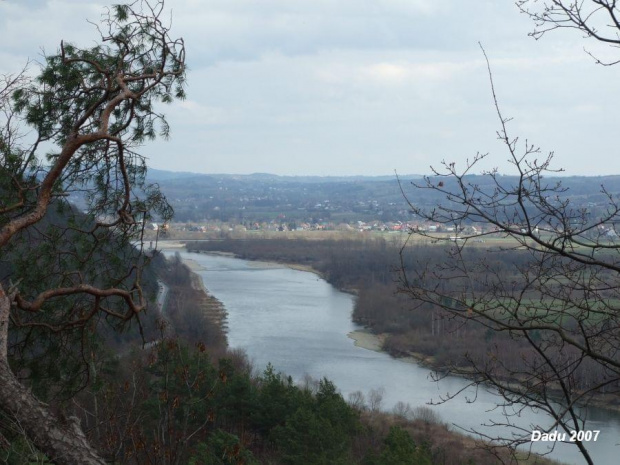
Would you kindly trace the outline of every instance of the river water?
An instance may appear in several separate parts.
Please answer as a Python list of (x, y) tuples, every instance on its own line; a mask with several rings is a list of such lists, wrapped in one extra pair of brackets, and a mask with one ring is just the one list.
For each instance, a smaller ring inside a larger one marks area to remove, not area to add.
[[(468, 383), (463, 378), (451, 377), (434, 382), (428, 369), (393, 358), (386, 354), (357, 347), (347, 334), (360, 328), (350, 321), (355, 297), (339, 291), (314, 274), (263, 262), (253, 262), (221, 256), (181, 252), (182, 258), (196, 261), (203, 269), (197, 271), (209, 292), (222, 302), (228, 312), (228, 339), (230, 347), (244, 349), (258, 370), (262, 370), (268, 363), (299, 381), (307, 374), (316, 379), (326, 377), (334, 382), (346, 399), (349, 393), (360, 391), (367, 395), (372, 389), (384, 391), (383, 409), (390, 410), (399, 401), (418, 407), (439, 400), (446, 394), (459, 392)], [(452, 428), (476, 429), (495, 436), (502, 435), (501, 426), (486, 427), (482, 424), (505, 423), (503, 412), (495, 408), (497, 397), (487, 390), (467, 391), (443, 405), (431, 405), (445, 423), (456, 425)], [(617, 465), (620, 461), (620, 414), (588, 408), (588, 430), (601, 430), (597, 441), (588, 443), (588, 450), (597, 465)], [(566, 463), (585, 464), (575, 445), (557, 443), (549, 456)], [(512, 420), (524, 428), (543, 427), (552, 423), (545, 414), (528, 409)], [(552, 443), (535, 443), (534, 450), (544, 452)]]

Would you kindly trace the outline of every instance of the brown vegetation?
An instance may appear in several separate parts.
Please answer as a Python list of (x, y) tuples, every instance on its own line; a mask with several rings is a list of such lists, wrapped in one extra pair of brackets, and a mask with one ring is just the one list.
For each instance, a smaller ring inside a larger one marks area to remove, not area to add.
[(164, 307), (162, 317), (169, 323), (169, 334), (173, 335), (190, 344), (203, 343), (211, 350), (215, 349), (219, 351), (227, 346), (225, 331), (225, 323), (226, 315), (225, 310), (220, 302), (206, 291), (199, 276), (192, 272), (188, 266), (183, 263), (178, 254), (169, 259), (159, 261), (158, 273), (163, 281), (168, 287), (168, 293)]

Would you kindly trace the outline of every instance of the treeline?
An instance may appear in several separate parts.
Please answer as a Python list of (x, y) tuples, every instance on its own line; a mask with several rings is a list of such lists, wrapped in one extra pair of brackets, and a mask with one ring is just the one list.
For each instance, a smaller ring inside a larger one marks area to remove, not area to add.
[[(358, 399), (354, 405), (345, 401), (334, 385), (326, 379), (295, 386), (291, 378), (276, 372), (269, 365), (259, 377), (251, 375), (252, 369), (244, 356), (230, 352), (216, 361), (201, 343), (189, 347), (169, 338), (150, 351), (135, 354), (117, 363), (117, 367), (101, 375), (98, 388), (81, 396), (80, 405), (89, 438), (110, 463), (135, 464), (246, 465), (261, 464), (284, 465), (371, 465), (496, 464), (498, 459), (477, 448), (473, 439), (451, 434), (447, 427), (424, 413), (416, 415), (403, 408), (398, 416), (378, 412), (378, 402), (369, 405)], [(10, 465), (24, 462), (9, 460)]]
[(186, 246), (188, 251), (216, 251), (233, 253), (240, 258), (251, 260), (260, 260), (307, 265), (323, 274), (330, 283), (341, 289), (353, 289), (375, 283), (391, 283), (394, 279), (393, 272), (398, 263), (394, 248), (381, 239), (368, 238), (370, 239), (331, 239), (319, 240), (287, 239), (249, 239), (245, 240), (226, 239), (215, 241), (188, 241)]
[[(432, 463), (432, 451), (421, 441), (418, 445), (403, 425), (395, 425), (391, 433), (383, 435), (363, 425), (360, 412), (348, 405), (328, 380), (321, 380), (316, 391), (295, 386), (290, 379), (268, 368), (261, 376), (252, 377), (246, 361), (240, 356), (230, 356), (214, 361), (200, 344), (190, 349), (169, 339), (153, 352), (134, 361), (133, 371), (140, 373), (139, 379), (129, 373), (119, 380), (114, 380), (99, 401), (99, 415), (105, 417), (93, 440), (111, 462), (127, 464), (159, 463), (204, 465), (229, 464), (318, 464)], [(364, 442), (366, 436), (381, 437), (378, 444)], [(393, 455), (396, 462), (376, 462)]]

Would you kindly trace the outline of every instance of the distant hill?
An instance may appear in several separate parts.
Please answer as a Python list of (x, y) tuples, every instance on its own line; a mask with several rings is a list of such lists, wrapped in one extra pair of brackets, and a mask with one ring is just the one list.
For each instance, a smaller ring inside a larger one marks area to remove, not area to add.
[(170, 180), (204, 176), (203, 174), (188, 172), (179, 172), (160, 170), (152, 168), (148, 168), (148, 177), (151, 182), (158, 182), (164, 180)]
[[(149, 179), (153, 182), (164, 180), (177, 180), (191, 178), (207, 178), (229, 179), (251, 181), (286, 182), (313, 183), (343, 182), (362, 181), (389, 181), (395, 179), (395, 175), (369, 176), (356, 175), (348, 176), (297, 176), (277, 175), (266, 173), (254, 173), (246, 175), (232, 174), (211, 174), (187, 172), (180, 172), (161, 170), (150, 168), (148, 171)], [(421, 179), (424, 175), (411, 174), (413, 175), (398, 176), (405, 180)]]
[[(405, 221), (411, 218), (409, 207), (402, 194), (396, 176), (283, 176), (261, 173), (247, 175), (211, 174), (149, 170), (148, 176), (151, 182), (157, 182), (175, 209), (176, 221), (197, 221), (212, 220), (233, 221), (242, 223), (278, 220), (284, 222), (348, 222), (373, 220), (388, 221)], [(579, 176), (545, 178), (551, 187), (559, 181), (566, 190), (565, 196), (571, 198), (575, 206), (592, 209), (604, 208), (608, 200), (601, 190), (602, 185), (614, 196), (620, 195), (620, 175), (591, 177)], [(423, 176), (418, 175), (399, 176), (401, 185), (411, 202), (422, 207), (432, 207), (446, 202), (445, 196), (433, 190), (413, 188), (412, 183), (424, 184)], [(466, 178), (468, 183), (490, 192), (493, 188), (493, 181), (489, 176), (471, 175)], [(516, 176), (499, 176), (502, 185), (509, 185), (519, 181)], [(431, 179), (432, 183), (444, 182), (446, 190), (455, 187), (452, 180), (446, 178)]]

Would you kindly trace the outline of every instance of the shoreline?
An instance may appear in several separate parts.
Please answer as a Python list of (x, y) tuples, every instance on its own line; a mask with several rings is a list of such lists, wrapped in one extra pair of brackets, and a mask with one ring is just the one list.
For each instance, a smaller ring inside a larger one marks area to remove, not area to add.
[(353, 340), (355, 346), (368, 350), (371, 350), (377, 352), (384, 352), (382, 348), (385, 339), (385, 335), (378, 335), (373, 333), (367, 329), (362, 329), (358, 330), (355, 330), (347, 334), (347, 337)]
[[(436, 372), (444, 372), (449, 375), (467, 379), (473, 378), (465, 372), (459, 373), (449, 372), (445, 367), (434, 365), (432, 356), (428, 356), (423, 354), (410, 352), (406, 355), (396, 356), (383, 349), (383, 343), (389, 335), (388, 333), (375, 334), (368, 328), (358, 330), (354, 330), (346, 335), (353, 340), (355, 346), (368, 350), (384, 353), (395, 359), (408, 363), (415, 364)], [(598, 398), (590, 399), (587, 404), (587, 408), (595, 408), (611, 412), (620, 413), (620, 401), (617, 397), (607, 394), (600, 394)], [(507, 382), (512, 385), (517, 386), (518, 382), (514, 380)], [(560, 396), (559, 390), (554, 392)]]
[(355, 330), (347, 334), (347, 337), (353, 340), (355, 346), (368, 350), (384, 353), (395, 359), (408, 363), (420, 365), (431, 370), (439, 370), (439, 368), (434, 367), (432, 364), (432, 357), (426, 356), (420, 353), (409, 353), (408, 355), (400, 356), (395, 356), (382, 348), (386, 338), (390, 335), (387, 333), (374, 334), (370, 328), (365, 328), (363, 329)]
[[(196, 292), (197, 294), (198, 305), (201, 309), (208, 324), (217, 326), (224, 337), (226, 347), (228, 347), (227, 338), (228, 327), (227, 322), (228, 313), (221, 301), (211, 294), (205, 286), (202, 277), (197, 273), (206, 269), (196, 261), (191, 259), (183, 258), (181, 263), (190, 271), (190, 282), (188, 288)], [(167, 251), (186, 251), (185, 245), (175, 241), (168, 243), (159, 249), (160, 252)]]
[(225, 307), (219, 299), (209, 293), (208, 289), (205, 286), (202, 277), (196, 271), (205, 269), (193, 260), (191, 264), (183, 262), (190, 270), (191, 285), (193, 289), (201, 294), (199, 303), (207, 320), (212, 324), (218, 326), (226, 339), (226, 347), (228, 347), (227, 337), (228, 329), (227, 321), (228, 313)]
[[(234, 253), (230, 252), (208, 251), (191, 251), (184, 248), (184, 251), (193, 253), (234, 258), (245, 260), (252, 262), (262, 262), (262, 263), (275, 265), (301, 271), (312, 273), (326, 280), (325, 274), (307, 265), (268, 260), (253, 259), (241, 257)], [(194, 266), (198, 267), (196, 270), (205, 269), (192, 259), (183, 259), (184, 262), (192, 262)], [(172, 247), (166, 250), (175, 250), (177, 247)], [(345, 290), (341, 290), (344, 292), (349, 292)]]
[(206, 269), (196, 261), (191, 259), (183, 259), (183, 264), (185, 264), (190, 270), (193, 273), (197, 271), (202, 271)]
[[(217, 256), (236, 258), (253, 262), (259, 262), (276, 265), (296, 270), (312, 273), (327, 281), (325, 274), (309, 265), (269, 260), (254, 259), (241, 257), (233, 252), (209, 251), (188, 250), (184, 242), (174, 240), (176, 241), (168, 241), (163, 243), (159, 242), (161, 246), (159, 250), (174, 250), (195, 253)], [(183, 262), (188, 264), (191, 269), (197, 271), (203, 270), (205, 269), (194, 260), (190, 259), (183, 259)], [(347, 290), (345, 289), (338, 289), (345, 293), (358, 294), (356, 289)]]

